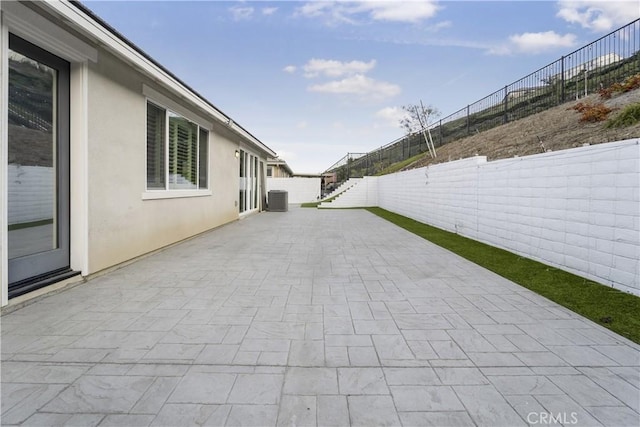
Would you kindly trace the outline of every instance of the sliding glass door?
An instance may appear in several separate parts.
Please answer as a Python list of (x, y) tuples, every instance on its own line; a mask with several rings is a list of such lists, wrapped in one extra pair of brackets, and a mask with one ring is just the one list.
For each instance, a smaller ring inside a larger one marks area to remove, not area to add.
[(240, 180), (239, 185), (240, 189), (239, 198), (239, 212), (242, 213), (249, 211), (259, 209), (259, 195), (258, 186), (259, 182), (258, 157), (241, 149), (240, 151), (240, 167), (239, 174)]
[(8, 247), (9, 261), (8, 270), (10, 295), (34, 279), (69, 268), (69, 63), (14, 35), (10, 35), (8, 66), (9, 94), (8, 99)]

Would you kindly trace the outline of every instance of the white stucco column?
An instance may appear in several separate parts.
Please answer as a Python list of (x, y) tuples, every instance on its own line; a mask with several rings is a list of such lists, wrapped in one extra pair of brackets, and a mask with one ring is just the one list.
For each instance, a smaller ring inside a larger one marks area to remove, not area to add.
[(87, 61), (71, 64), (70, 87), (70, 216), (70, 266), (72, 270), (80, 271), (82, 275), (88, 275), (88, 217), (89, 213), (88, 204), (88, 148), (89, 144), (88, 127), (88, 65)]

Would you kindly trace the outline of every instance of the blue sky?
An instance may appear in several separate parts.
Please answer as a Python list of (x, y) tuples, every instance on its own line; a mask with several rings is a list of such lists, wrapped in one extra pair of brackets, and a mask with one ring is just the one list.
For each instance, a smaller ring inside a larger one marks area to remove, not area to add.
[(399, 123), (403, 105), (423, 103), (437, 108), (444, 117), (618, 28), (640, 17), (640, 1), (438, 1), (432, 0), (350, 1), (82, 1), (86, 6), (275, 151), (298, 173), (320, 173), (349, 152), (367, 152), (404, 136)]

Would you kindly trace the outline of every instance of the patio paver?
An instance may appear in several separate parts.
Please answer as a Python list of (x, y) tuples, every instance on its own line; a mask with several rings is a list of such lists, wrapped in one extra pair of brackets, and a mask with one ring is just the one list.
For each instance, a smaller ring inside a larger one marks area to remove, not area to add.
[(2, 425), (180, 426), (185, 425), (328, 426), (513, 425), (556, 423), (615, 426), (640, 424), (640, 347), (558, 305), (387, 222), (364, 210), (320, 210), (291, 207), (288, 212), (266, 212), (229, 224), (60, 293), (53, 294), (1, 317)]

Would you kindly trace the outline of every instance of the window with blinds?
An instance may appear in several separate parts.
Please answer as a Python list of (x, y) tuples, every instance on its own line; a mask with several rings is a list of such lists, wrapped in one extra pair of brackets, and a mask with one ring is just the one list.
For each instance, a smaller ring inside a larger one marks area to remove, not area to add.
[(166, 187), (165, 178), (165, 125), (166, 119), (164, 110), (148, 102), (147, 107), (147, 161), (146, 165), (147, 169), (147, 189), (163, 189)]
[(208, 131), (200, 127), (195, 123), (177, 114), (167, 110), (148, 101), (147, 106), (147, 190), (183, 190), (206, 189), (208, 185)]
[(209, 134), (207, 130), (200, 128), (199, 135), (199, 163), (198, 188), (203, 189), (208, 189), (208, 174), (207, 176), (208, 168), (208, 138)]

